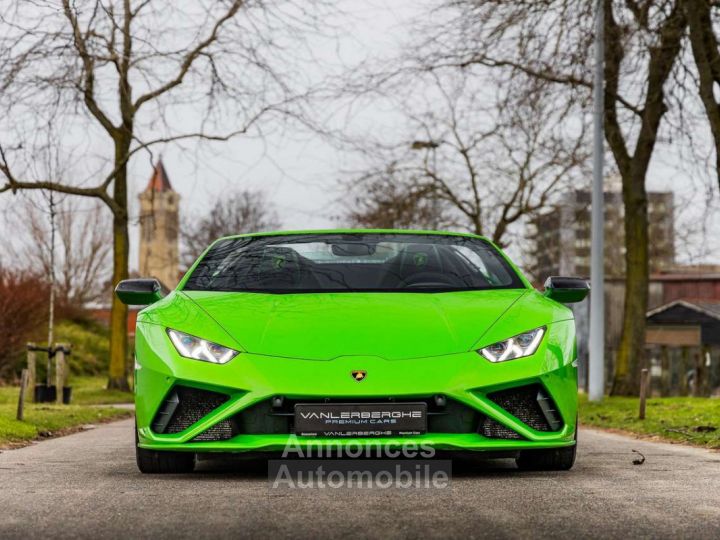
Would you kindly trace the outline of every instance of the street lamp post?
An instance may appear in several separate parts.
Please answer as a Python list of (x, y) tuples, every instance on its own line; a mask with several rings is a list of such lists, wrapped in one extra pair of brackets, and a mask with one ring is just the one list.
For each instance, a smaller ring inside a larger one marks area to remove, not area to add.
[(595, 69), (593, 94), (594, 100), (593, 155), (593, 178), (591, 212), (591, 289), (589, 349), (589, 400), (594, 401), (601, 401), (604, 395), (604, 368), (605, 364), (604, 351), (604, 203), (603, 176), (604, 148), (604, 103), (604, 0), (597, 0), (595, 28)]

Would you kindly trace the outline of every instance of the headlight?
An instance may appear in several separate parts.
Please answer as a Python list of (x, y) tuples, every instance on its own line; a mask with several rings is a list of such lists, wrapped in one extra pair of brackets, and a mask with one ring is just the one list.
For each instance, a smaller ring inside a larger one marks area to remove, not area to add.
[(540, 327), (535, 329), (493, 344), (476, 351), (489, 361), (495, 363), (529, 356), (535, 353), (544, 335), (546, 327)]
[(181, 356), (192, 359), (219, 364), (225, 364), (239, 354), (239, 351), (234, 350), (203, 339), (168, 328), (167, 333), (177, 351)]

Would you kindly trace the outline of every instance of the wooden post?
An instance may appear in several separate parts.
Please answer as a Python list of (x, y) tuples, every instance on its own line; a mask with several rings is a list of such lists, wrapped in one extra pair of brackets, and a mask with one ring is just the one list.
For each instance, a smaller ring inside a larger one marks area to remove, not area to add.
[(36, 383), (36, 350), (35, 352), (36, 344), (34, 343), (27, 343), (27, 359), (28, 381), (28, 386), (33, 396), (33, 402), (34, 400), (34, 390)]
[(56, 404), (63, 404), (63, 389), (64, 383), (65, 361), (65, 354), (62, 345), (56, 343), (55, 347), (56, 385)]
[(689, 387), (687, 377), (688, 368), (690, 363), (690, 352), (688, 346), (682, 346), (681, 351), (680, 371), (679, 386), (679, 396), (689, 396)]
[(702, 394), (702, 388), (704, 375), (703, 364), (706, 361), (702, 354), (701, 349), (695, 349), (693, 353), (693, 359), (694, 363), (693, 368), (695, 370), (695, 374), (693, 388), (693, 397), (700, 397)]
[(670, 395), (671, 385), (671, 367), (669, 353), (667, 345), (662, 345), (660, 349), (661, 369), (661, 373), (660, 394), (662, 397), (666, 397)]
[(641, 369), (640, 392), (639, 420), (644, 420), (646, 415), (646, 400), (649, 393), (649, 388), (650, 376), (649, 369), (645, 368)]
[(16, 417), (18, 421), (24, 421), (24, 408), (26, 388), (28, 387), (29, 371), (27, 368), (22, 370), (21, 377), (19, 397)]
[(697, 396), (702, 397), (708, 397), (710, 392), (709, 383), (710, 374), (709, 347), (705, 345), (706, 346), (701, 346), (698, 352), (698, 385)]

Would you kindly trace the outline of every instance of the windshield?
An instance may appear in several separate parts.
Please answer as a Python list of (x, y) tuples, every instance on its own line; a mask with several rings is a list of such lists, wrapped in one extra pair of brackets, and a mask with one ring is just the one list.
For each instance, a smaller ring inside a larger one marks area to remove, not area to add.
[(227, 239), (216, 243), (201, 260), (184, 286), (184, 290), (286, 293), (315, 292), (432, 292), (525, 287), (517, 274), (492, 245), (480, 239), (458, 236), (411, 234), (349, 233), (311, 234), (246, 237)]

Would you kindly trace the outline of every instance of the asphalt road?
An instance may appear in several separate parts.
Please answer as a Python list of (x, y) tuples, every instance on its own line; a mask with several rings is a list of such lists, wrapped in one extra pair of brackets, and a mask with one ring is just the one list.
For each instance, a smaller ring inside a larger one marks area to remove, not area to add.
[[(720, 453), (673, 445), (648, 442), (590, 430), (582, 430), (578, 461), (573, 471), (560, 473), (518, 472), (510, 461), (497, 461), (475, 466), (454, 464), (451, 486), (442, 490), (424, 489), (379, 491), (343, 490), (271, 490), (267, 480), (267, 462), (260, 460), (239, 464), (202, 462), (198, 472), (184, 476), (142, 476), (134, 464), (132, 421), (123, 421), (0, 454), (0, 538), (57, 537), (73, 538), (206, 537), (328, 538), (338, 537), (429, 538), (556, 538), (560, 537), (615, 538), (720, 538)], [(633, 465), (633, 448), (645, 454), (644, 465)]]

